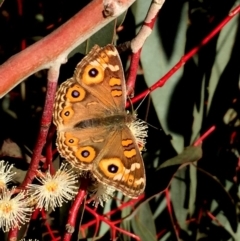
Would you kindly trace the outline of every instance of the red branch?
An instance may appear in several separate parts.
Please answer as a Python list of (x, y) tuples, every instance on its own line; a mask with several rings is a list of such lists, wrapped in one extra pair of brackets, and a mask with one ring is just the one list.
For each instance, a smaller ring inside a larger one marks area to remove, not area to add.
[[(84, 230), (89, 228), (91, 226), (95, 225), (95, 236), (96, 236), (99, 226), (100, 221), (105, 220), (104, 222), (110, 226), (113, 230), (113, 227), (116, 228), (116, 224), (121, 223), (124, 218), (114, 221), (110, 221), (112, 215), (127, 207), (131, 207), (133, 208), (136, 203), (143, 199), (145, 195), (143, 194), (136, 199), (132, 199), (127, 202), (122, 204), (116, 208), (102, 215), (101, 214), (101, 219), (100, 216), (98, 213), (93, 214), (94, 210), (90, 209), (90, 214), (91, 212), (93, 216), (94, 215), (95, 219), (90, 221), (87, 223), (82, 225), (81, 227), (81, 231), (84, 235)], [(121, 229), (117, 230), (129, 236), (129, 233)], [(114, 237), (116, 233), (112, 233), (112, 237)], [(139, 237), (137, 236), (135, 238), (137, 241)], [(86, 211), (89, 211), (89, 208), (86, 208)]]
[(54, 233), (49, 224), (47, 218), (46, 212), (43, 210), (41, 210), (41, 214), (44, 221), (45, 220), (44, 224), (47, 230), (48, 230), (48, 234), (50, 235), (51, 239), (51, 241), (59, 241), (60, 239), (60, 237), (56, 237), (55, 238)]
[(51, 79), (48, 82), (46, 94), (45, 103), (42, 116), (40, 125), (40, 129), (36, 143), (34, 148), (30, 165), (28, 171), (22, 184), (21, 185), (22, 188), (24, 188), (30, 183), (31, 183), (35, 176), (38, 169), (38, 167), (43, 147), (45, 145), (48, 132), (50, 124), (51, 124), (53, 109), (53, 105), (57, 86), (57, 82), (55, 79), (55, 81)]
[(222, 225), (220, 221), (209, 211), (206, 211), (207, 216), (213, 221), (215, 221), (218, 225), (219, 226), (223, 228), (225, 226), (223, 225)]
[[(141, 54), (142, 46), (135, 52), (133, 51), (131, 58), (130, 68), (129, 69), (129, 73), (127, 81), (127, 95), (129, 95), (133, 93), (135, 86), (136, 79), (139, 63), (140, 56)], [(148, 13), (146, 17), (143, 25), (142, 28), (139, 33), (139, 36), (136, 36), (134, 40), (133, 38), (131, 45), (133, 45), (133, 41), (137, 42), (138, 37), (141, 38), (140, 34), (142, 29), (148, 27), (151, 32), (156, 22), (158, 11), (159, 13), (160, 8), (159, 8), (155, 16), (148, 16), (151, 15), (151, 11), (149, 12)], [(150, 10), (155, 3), (153, 2), (150, 7)], [(139, 41), (141, 42), (144, 43), (144, 41)], [(149, 18), (151, 19), (149, 23)], [(147, 36), (144, 37), (147, 38)]]
[(133, 92), (135, 87), (136, 79), (139, 63), (139, 61), (141, 53), (142, 48), (135, 53), (132, 53), (130, 66), (129, 70), (129, 74), (127, 82), (127, 95), (131, 95)]
[(86, 190), (88, 185), (88, 179), (83, 179), (82, 177), (81, 182), (81, 183), (78, 194), (77, 195), (69, 212), (68, 220), (66, 226), (67, 231), (64, 236), (63, 241), (70, 241), (75, 227), (76, 220), (78, 213), (78, 212), (86, 194)]
[(86, 205), (86, 210), (90, 213), (96, 218), (97, 222), (102, 221), (106, 223), (106, 224), (110, 226), (112, 234), (112, 240), (115, 240), (116, 238), (116, 231), (121, 232), (121, 233), (133, 238), (136, 240), (140, 241), (140, 238), (136, 235), (121, 228), (117, 227), (113, 221), (111, 221), (107, 218), (101, 215), (100, 215), (89, 207), (87, 206)]
[(176, 225), (173, 218), (173, 213), (171, 199), (170, 197), (168, 187), (165, 191), (166, 202), (167, 204), (167, 208), (170, 218), (174, 232), (178, 240), (179, 237), (179, 234), (177, 228), (176, 230)]
[[(199, 49), (208, 43), (230, 20), (240, 12), (240, 5), (239, 5), (231, 11), (228, 16), (213, 29), (200, 43), (200, 44), (191, 50), (185, 55), (181, 58), (179, 62), (168, 72), (160, 79), (153, 85), (147, 90), (144, 91), (132, 99), (131, 98), (131, 103), (135, 103), (137, 102), (156, 89), (163, 86), (172, 75), (176, 72), (191, 58), (199, 51)], [(129, 103), (127, 103), (127, 108), (129, 105)]]
[(16, 240), (17, 240), (18, 230), (20, 230), (16, 227), (11, 229), (10, 230), (8, 234), (8, 239), (9, 241)]
[(193, 145), (193, 146), (197, 146), (202, 143), (204, 139), (210, 135), (216, 128), (216, 126), (213, 126), (209, 129), (197, 140), (195, 142)]
[(43, 169), (45, 169), (45, 170), (49, 168), (50, 168), (50, 172), (52, 176), (53, 174), (54, 176), (55, 172), (52, 162), (53, 154), (52, 145), (53, 139), (56, 129), (56, 127), (52, 124), (49, 131), (47, 138), (46, 146), (45, 147), (46, 157), (46, 161), (45, 161)]
[[(0, 98), (3, 96), (23, 80), (32, 74), (42, 69), (49, 68), (56, 64), (56, 63), (61, 64), (66, 62), (67, 57), (70, 52), (86, 40), (92, 35), (114, 19), (116, 17), (104, 17), (102, 12), (103, 10), (103, 0), (92, 0), (90, 3), (64, 24), (50, 34), (19, 53), (13, 56), (0, 66)], [(129, 8), (130, 6), (135, 0), (121, 0), (119, 4), (122, 6), (116, 14), (117, 16)]]

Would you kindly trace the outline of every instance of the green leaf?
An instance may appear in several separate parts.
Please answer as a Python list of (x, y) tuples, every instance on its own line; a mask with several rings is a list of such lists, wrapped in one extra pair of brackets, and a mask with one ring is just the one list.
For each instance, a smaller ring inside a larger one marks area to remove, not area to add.
[(202, 156), (202, 150), (201, 146), (187, 146), (184, 151), (175, 157), (169, 159), (163, 163), (159, 166), (158, 170), (162, 168), (169, 167), (167, 166), (179, 165), (188, 164), (192, 162), (198, 161)]
[(142, 241), (156, 241), (157, 239), (156, 233), (156, 229), (152, 213), (148, 202), (141, 204), (141, 206), (138, 210), (134, 217), (131, 221), (132, 228), (135, 234), (139, 236), (141, 240)]
[[(123, 209), (121, 213), (121, 217), (123, 220), (121, 223), (121, 228), (130, 232), (131, 230), (131, 223), (130, 223), (128, 218), (125, 217), (129, 217), (130, 214), (131, 216), (132, 207), (128, 206)], [(126, 241), (130, 241), (132, 239), (129, 236), (125, 235), (123, 235), (122, 240)], [(127, 202), (129, 199), (128, 197), (124, 197), (124, 198), (123, 202)]]
[(0, 0), (0, 7), (1, 7), (4, 1), (5, 0)]
[(177, 172), (179, 168), (190, 163), (197, 161), (202, 157), (202, 150), (201, 146), (193, 147), (195, 146), (187, 146), (184, 151), (178, 155), (170, 159), (169, 159), (159, 166), (157, 170), (155, 172), (155, 169), (151, 170), (150, 170), (146, 173), (147, 177), (147, 182), (150, 183), (158, 183), (158, 185), (147, 185), (146, 190), (146, 198), (152, 197), (153, 196), (161, 192), (167, 188), (171, 181), (173, 176)]

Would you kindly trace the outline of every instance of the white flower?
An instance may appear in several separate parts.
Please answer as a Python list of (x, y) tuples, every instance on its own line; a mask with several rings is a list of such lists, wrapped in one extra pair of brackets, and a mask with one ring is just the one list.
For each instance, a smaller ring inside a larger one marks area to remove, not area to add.
[(9, 165), (9, 164), (2, 160), (1, 162), (0, 160), (0, 190), (6, 188), (8, 183), (11, 181), (12, 181), (12, 177), (15, 173), (14, 174), (11, 170), (13, 167), (13, 165)]
[(56, 207), (62, 206), (62, 203), (73, 199), (77, 192), (78, 187), (76, 186), (77, 180), (76, 181), (77, 175), (73, 174), (73, 170), (67, 170), (66, 164), (61, 166), (57, 172), (52, 177), (49, 170), (41, 177), (36, 179), (43, 185), (29, 184), (28, 187), (32, 199), (37, 202), (36, 207), (42, 209), (48, 210), (48, 208), (52, 208), (54, 211)]
[(99, 182), (96, 180), (92, 187), (91, 187), (89, 191), (93, 194), (90, 195), (93, 197), (94, 205), (96, 207), (100, 204), (103, 208), (103, 203), (108, 201), (108, 200), (112, 199), (116, 190), (116, 189)]
[(11, 190), (3, 189), (0, 193), (0, 228), (5, 232), (9, 231), (11, 228), (15, 228), (16, 227), (20, 228), (20, 224), (23, 224), (29, 221), (31, 213), (32, 213), (32, 208), (28, 207), (28, 202), (26, 199), (26, 192), (22, 191), (12, 198), (11, 198), (14, 192), (14, 188)]
[(135, 138), (136, 142), (138, 145), (140, 151), (144, 150), (146, 143), (147, 131), (148, 127), (145, 121), (138, 119), (137, 119), (130, 123), (128, 123), (128, 126)]
[(38, 241), (40, 240), (34, 239), (26, 239), (24, 238), (19, 241)]

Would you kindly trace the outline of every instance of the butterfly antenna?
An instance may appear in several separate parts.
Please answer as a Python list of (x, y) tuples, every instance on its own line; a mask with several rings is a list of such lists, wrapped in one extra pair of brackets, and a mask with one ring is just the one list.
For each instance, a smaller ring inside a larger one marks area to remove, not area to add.
[(150, 91), (148, 91), (148, 92), (145, 96), (141, 101), (135, 110), (135, 113), (144, 101), (146, 98), (147, 97), (149, 96)]
[(135, 112), (133, 106), (133, 104), (130, 97), (128, 96), (127, 96), (129, 103), (130, 101), (131, 109), (131, 113), (134, 113)]
[(147, 122), (145, 122), (147, 126), (151, 127), (159, 131), (163, 130), (162, 129), (161, 127), (161, 129), (156, 127), (157, 126), (154, 126), (150, 124)]

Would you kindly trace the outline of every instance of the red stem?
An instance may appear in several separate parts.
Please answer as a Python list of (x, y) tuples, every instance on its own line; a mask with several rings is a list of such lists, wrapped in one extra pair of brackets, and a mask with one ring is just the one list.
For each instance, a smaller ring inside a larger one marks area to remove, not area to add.
[(51, 239), (51, 241), (56, 241), (60, 240), (60, 237), (57, 237), (57, 239), (54, 235), (54, 233), (51, 228), (47, 220), (47, 216), (44, 210), (41, 210), (41, 214), (44, 221), (45, 220), (44, 224), (47, 230), (48, 230), (48, 234), (50, 235)]
[(132, 54), (131, 59), (130, 67), (129, 70), (129, 74), (127, 82), (127, 95), (131, 95), (133, 92), (135, 87), (137, 72), (139, 64), (139, 61), (141, 53), (142, 48), (137, 51), (137, 52)]
[(136, 199), (132, 199), (125, 203), (124, 203), (115, 209), (110, 211), (103, 215), (108, 216), (112, 215), (118, 211), (119, 211), (129, 206), (133, 206), (138, 202), (142, 200), (145, 196), (143, 193), (142, 195), (141, 195)]
[(178, 236), (178, 232), (176, 228), (176, 225), (173, 218), (173, 212), (172, 207), (171, 200), (168, 188), (165, 191), (166, 202), (167, 204), (167, 208), (170, 218), (174, 232), (178, 240), (179, 234)]
[(132, 233), (115, 226), (113, 222), (109, 220), (105, 217), (98, 214), (93, 210), (87, 206), (86, 205), (86, 210), (100, 220), (104, 222), (108, 225), (110, 226), (112, 233), (112, 240), (115, 240), (116, 236), (116, 231), (121, 232), (121, 233), (133, 238), (136, 240), (140, 241), (140, 238), (136, 235)]
[[(131, 99), (131, 103), (136, 103), (137, 102), (143, 98), (148, 94), (153, 91), (157, 88), (162, 87), (172, 75), (176, 72), (191, 58), (198, 52), (200, 48), (207, 44), (225, 25), (238, 13), (240, 12), (240, 5), (239, 5), (231, 11), (228, 16), (213, 29), (200, 43), (200, 44), (191, 50), (179, 60), (179, 62), (168, 72), (153, 85), (148, 89), (144, 91), (135, 97)], [(127, 107), (131, 104), (127, 103)]]
[[(85, 196), (86, 196), (86, 191), (89, 181), (88, 179), (83, 179), (82, 177), (81, 182), (81, 183), (78, 194), (77, 195), (70, 210), (69, 209), (69, 213), (68, 220), (66, 226), (69, 228), (67, 229), (73, 230), (75, 226), (76, 220), (78, 213), (78, 212), (83, 201)], [(63, 241), (70, 241), (72, 236), (72, 232), (66, 232), (64, 236)]]
[(20, 230), (16, 227), (11, 229), (10, 230), (8, 234), (8, 241), (17, 240), (18, 230)]
[[(139, 63), (142, 47), (135, 53), (132, 53), (130, 66), (129, 71), (129, 73), (127, 81), (127, 95), (129, 95), (133, 92), (135, 87), (136, 79)], [(152, 18), (151, 22), (148, 23), (144, 21), (144, 24), (142, 25), (148, 26), (152, 30), (157, 18), (157, 14)]]
[(213, 221), (215, 221), (218, 225), (219, 226), (223, 228), (225, 227), (221, 224), (221, 223), (211, 212), (207, 211), (206, 213), (208, 217), (209, 215), (209, 218)]
[(50, 166), (50, 171), (51, 175), (54, 175), (55, 174), (55, 170), (52, 164), (53, 153), (52, 146), (52, 141), (54, 140), (52, 140), (54, 136), (56, 129), (56, 127), (52, 124), (51, 126), (47, 137), (47, 141), (45, 149), (46, 149), (46, 160), (44, 164), (44, 169), (48, 169)]
[(216, 126), (213, 126), (208, 130), (198, 139), (197, 139), (193, 145), (193, 146), (197, 146), (202, 143), (204, 139), (210, 135), (216, 128)]
[(30, 165), (28, 171), (22, 184), (21, 185), (22, 188), (24, 188), (30, 183), (31, 183), (35, 176), (38, 169), (38, 167), (43, 147), (45, 145), (46, 139), (51, 122), (52, 118), (53, 108), (54, 99), (57, 86), (57, 81), (55, 81), (49, 80), (48, 82), (46, 95), (45, 102), (45, 103), (42, 116), (40, 126), (40, 131), (34, 148), (32, 157)]
[[(110, 218), (110, 216), (119, 211), (129, 206), (133, 206), (138, 202), (144, 198), (146, 196), (143, 194), (141, 195), (136, 199), (132, 199), (125, 203), (124, 203), (118, 207), (113, 210), (109, 211), (102, 216)], [(95, 225), (98, 225), (97, 221), (99, 220), (97, 219), (93, 220), (92, 220), (85, 224), (81, 226), (81, 229), (82, 231), (95, 224), (96, 222), (97, 224)], [(116, 221), (114, 222), (117, 223), (118, 223), (123, 220), (121, 219)], [(96, 229), (97, 231), (97, 228)]]

